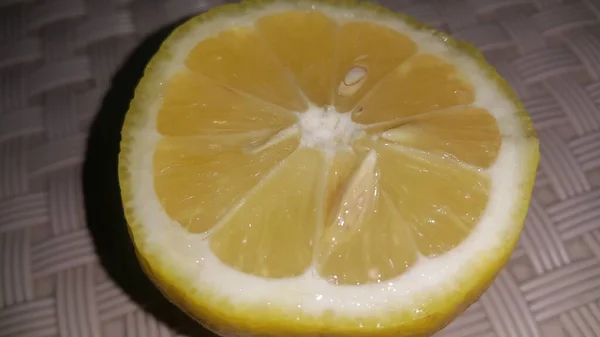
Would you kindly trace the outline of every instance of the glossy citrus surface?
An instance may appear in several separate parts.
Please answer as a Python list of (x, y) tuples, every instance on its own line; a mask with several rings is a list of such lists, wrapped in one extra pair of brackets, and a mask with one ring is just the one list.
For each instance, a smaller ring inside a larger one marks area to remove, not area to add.
[[(242, 2), (191, 20), (169, 38), (148, 69), (136, 93), (124, 127), (120, 170), (123, 196), (135, 244), (149, 274), (171, 299), (199, 320), (225, 334), (244, 332), (272, 335), (361, 335), (426, 336), (440, 328), (481, 294), (509, 256), (521, 228), (538, 159), (537, 141), (520, 104), (501, 79), (471, 50), (417, 26), (405, 18), (371, 6), (349, 2), (336, 5), (325, 1)], [(298, 293), (280, 293), (289, 298), (278, 300), (245, 293), (267, 291), (270, 283), (272, 292), (287, 288)], [(373, 293), (391, 290), (410, 292), (410, 297), (391, 297), (376, 302)], [(453, 271), (444, 278), (431, 271), (436, 264)], [(373, 310), (357, 309), (334, 303), (373, 306)], [(500, 199), (499, 184), (514, 197)], [(320, 309), (319, 296), (331, 301)], [(222, 280), (210, 287), (208, 277)], [(428, 278), (428, 285), (416, 281), (418, 277)], [(494, 216), (501, 207), (509, 214)]]

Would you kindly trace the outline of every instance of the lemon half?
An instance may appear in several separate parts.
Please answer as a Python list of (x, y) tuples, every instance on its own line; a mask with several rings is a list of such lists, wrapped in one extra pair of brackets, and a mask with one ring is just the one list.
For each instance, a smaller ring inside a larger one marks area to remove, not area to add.
[(472, 47), (377, 6), (351, 1), (250, 1), (224, 6), (189, 20), (168, 38), (147, 68), (137, 88), (123, 127), (119, 168), (123, 202), (132, 238), (143, 268), (168, 298), (205, 326), (224, 336), (430, 336), (478, 298), (507, 260), (519, 236), (529, 201), (539, 157), (537, 138), (527, 114), (508, 86)]

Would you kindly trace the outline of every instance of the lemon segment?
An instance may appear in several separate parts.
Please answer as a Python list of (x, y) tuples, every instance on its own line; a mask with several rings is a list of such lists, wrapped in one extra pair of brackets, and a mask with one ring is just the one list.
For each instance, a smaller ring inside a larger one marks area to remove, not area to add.
[(338, 25), (322, 13), (294, 11), (270, 15), (260, 18), (255, 24), (257, 30), (267, 43), (281, 64), (294, 76), (295, 82), (311, 103), (316, 106), (323, 106), (331, 104), (333, 99), (333, 79), (336, 60), (336, 43), (338, 32)]
[[(221, 151), (217, 151), (200, 154), (193, 151), (195, 147), (204, 147), (192, 141), (183, 146), (180, 139), (164, 138), (159, 144), (154, 156), (154, 186), (158, 197), (167, 214), (188, 231), (194, 233), (202, 233), (216, 225), (245, 195), (252, 188), (282, 160), (291, 154), (297, 147), (299, 143), (298, 137), (290, 137), (259, 152), (253, 152), (246, 150), (243, 142), (237, 147), (223, 147)], [(223, 144), (213, 143), (213, 148)], [(205, 142), (211, 140), (200, 139)]]
[(336, 87), (335, 108), (337, 112), (346, 112), (352, 110), (360, 99), (368, 92), (385, 76), (417, 52), (417, 46), (409, 37), (394, 30), (381, 25), (368, 22), (355, 21), (346, 23), (341, 25), (337, 44), (338, 48), (337, 55), (337, 70), (335, 80)]
[(464, 80), (455, 66), (439, 57), (429, 54), (417, 54), (393, 70), (391, 74), (382, 79), (373, 90), (362, 99), (353, 110), (353, 121), (362, 124), (374, 124), (395, 121), (414, 116), (420, 114), (473, 103), (475, 99), (474, 89), (471, 84)]
[(277, 106), (234, 91), (230, 88), (221, 86), (213, 80), (186, 70), (179, 72), (168, 82), (161, 109), (158, 115), (157, 124), (158, 132), (166, 136), (178, 136), (222, 134), (235, 134), (266, 129), (281, 129), (292, 125), (296, 120), (294, 113)]
[(264, 277), (289, 277), (302, 275), (313, 262), (314, 245), (322, 225), (325, 161), (322, 152), (309, 148), (300, 148), (286, 159), (280, 166), (247, 196), (243, 203), (234, 210), (233, 215), (210, 235), (210, 246), (215, 255), (226, 264), (246, 273)]
[(417, 259), (417, 251), (406, 225), (395, 209), (394, 201), (381, 192), (380, 177), (377, 171), (377, 154), (372, 150), (366, 157), (345, 186), (338, 204), (332, 211), (321, 239), (318, 254), (318, 269), (321, 276), (336, 284), (348, 284), (355, 285), (383, 281), (393, 278), (408, 269)]
[(225, 30), (213, 37), (208, 38), (198, 43), (190, 53), (184, 64), (191, 70), (208, 77), (227, 87), (237, 90), (294, 111), (302, 111), (307, 108), (307, 104), (302, 97), (300, 92), (277, 59), (273, 54), (264, 40), (253, 27), (236, 27)]
[(499, 152), (502, 141), (499, 128), (493, 116), (485, 109), (473, 107), (460, 107), (453, 109), (449, 109), (441, 112), (417, 116), (412, 120), (382, 133), (382, 138), (403, 146), (450, 158), (480, 168), (488, 168), (494, 163)]
[[(357, 153), (351, 149), (348, 149), (337, 151), (330, 157), (327, 163), (327, 179), (325, 207), (326, 210), (332, 210), (341, 203), (340, 199), (342, 198), (343, 187), (345, 183), (356, 169), (361, 157), (359, 153)], [(325, 214), (326, 216), (330, 214)]]
[(432, 257), (446, 253), (451, 249), (459, 245), (471, 232), (479, 222), (488, 202), (489, 180), (485, 173), (481, 173), (435, 156), (421, 156), (417, 153), (385, 145), (376, 145), (379, 154), (382, 191), (389, 195), (412, 234), (412, 238), (422, 255)]

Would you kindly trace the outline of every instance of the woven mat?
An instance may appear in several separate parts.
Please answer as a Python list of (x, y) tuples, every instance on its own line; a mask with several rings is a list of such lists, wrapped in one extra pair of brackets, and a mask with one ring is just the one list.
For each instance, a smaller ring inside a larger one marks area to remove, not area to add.
[[(0, 336), (131, 337), (210, 336), (166, 301), (141, 273), (131, 250), (121, 210), (116, 174), (119, 129), (133, 89), (147, 60), (176, 23), (191, 14), (199, 12), (221, 1), (179, 0), (0, 0), (0, 211)], [(522, 97), (537, 126), (541, 140), (542, 161), (525, 230), (509, 264), (486, 294), (454, 323), (435, 337), (600, 337), (600, 0), (391, 0), (384, 3), (478, 45)]]

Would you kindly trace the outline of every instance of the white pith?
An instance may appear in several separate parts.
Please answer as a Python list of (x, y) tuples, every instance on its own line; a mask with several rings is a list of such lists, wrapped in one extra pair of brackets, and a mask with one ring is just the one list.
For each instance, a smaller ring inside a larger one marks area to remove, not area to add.
[[(390, 310), (403, 311), (418, 307), (423, 297), (440, 296), (452, 290), (455, 285), (453, 281), (470, 268), (473, 261), (486, 264), (475, 257), (484, 256), (503, 246), (504, 239), (515, 234), (511, 217), (519, 204), (511, 201), (520, 199), (519, 185), (526, 179), (524, 170), (518, 170), (518, 163), (527, 162), (528, 149), (523, 145), (527, 140), (516, 114), (516, 108), (481, 71), (479, 67), (470, 57), (456, 51), (428, 33), (417, 31), (396, 19), (382, 17), (363, 9), (342, 9), (322, 4), (305, 4), (325, 13), (331, 18), (339, 21), (350, 20), (372, 21), (390, 27), (410, 36), (418, 45), (420, 51), (435, 54), (454, 62), (461, 71), (477, 88), (475, 105), (485, 108), (497, 119), (501, 134), (505, 136), (496, 162), (488, 171), (492, 179), (489, 204), (479, 224), (464, 242), (443, 256), (424, 260), (397, 278), (386, 282), (356, 286), (336, 286), (323, 279), (312, 269), (300, 277), (288, 279), (265, 279), (239, 272), (220, 262), (211, 252), (203, 235), (190, 234), (171, 220), (163, 210), (154, 190), (152, 169), (154, 148), (161, 137), (156, 130), (155, 123), (161, 102), (158, 96), (140, 101), (146, 114), (131, 135), (135, 139), (128, 153), (133, 199), (129, 205), (139, 222), (145, 227), (147, 247), (158, 252), (178, 270), (184, 279), (191, 280), (195, 289), (210, 289), (211, 294), (240, 306), (265, 303), (280, 308), (300, 308), (303, 312), (318, 315), (327, 311), (342, 312), (345, 317), (375, 316)], [(298, 8), (287, 4), (277, 3), (243, 16), (222, 18), (198, 25), (183, 38), (172, 45), (172, 60), (158, 64), (156, 69), (164, 80), (172, 77), (180, 68), (192, 47), (200, 40), (224, 29), (238, 25), (250, 25), (262, 15)], [(357, 131), (349, 117), (339, 114), (324, 119), (314, 118), (319, 111), (310, 110), (314, 117), (301, 117), (299, 125), (303, 136), (302, 145), (316, 146), (338, 138), (344, 143), (348, 134)]]
[(352, 121), (350, 112), (344, 113), (336, 112), (332, 107), (322, 108), (311, 107), (306, 111), (298, 114), (298, 122), (301, 134), (300, 145), (310, 147), (318, 148), (326, 152), (332, 153), (337, 150), (349, 149), (350, 141), (363, 133), (361, 126)]

